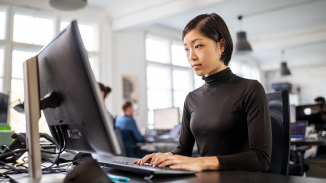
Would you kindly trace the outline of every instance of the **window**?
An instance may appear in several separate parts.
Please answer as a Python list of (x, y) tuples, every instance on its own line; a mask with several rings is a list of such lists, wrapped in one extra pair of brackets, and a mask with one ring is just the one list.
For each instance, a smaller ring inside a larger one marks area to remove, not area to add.
[(148, 34), (145, 41), (146, 45), (147, 72), (147, 90), (148, 112), (148, 128), (153, 128), (154, 119), (153, 110), (158, 109), (175, 107), (179, 107), (181, 114), (182, 112), (185, 98), (188, 93), (194, 89), (195, 78), (201, 78), (196, 76), (190, 66), (186, 58), (186, 54), (182, 42)]
[(249, 79), (253, 79), (259, 81), (260, 83), (260, 71), (258, 67), (254, 65), (246, 63), (247, 62), (235, 60), (231, 60), (229, 64), (229, 66), (233, 73), (241, 77)]
[(3, 75), (4, 67), (3, 69), (4, 63), (4, 49), (0, 47), (0, 92), (4, 91), (3, 90)]
[(6, 14), (5, 12), (0, 10), (0, 39), (5, 39), (5, 35), (6, 23)]
[(173, 41), (171, 48), (172, 60), (172, 64), (175, 65), (186, 67), (189, 67), (190, 69), (190, 66), (186, 57), (185, 51), (182, 42), (179, 42)]
[(15, 14), (14, 16), (13, 35), (13, 41), (18, 42), (32, 44), (41, 45), (45, 45), (51, 41), (54, 36), (54, 28), (53, 24), (54, 24), (53, 20), (45, 18), (31, 16), (19, 14)]
[[(10, 96), (12, 104), (13, 103), (19, 99), (22, 103), (24, 100), (24, 93), (23, 72), (23, 62), (37, 54), (37, 52), (24, 51), (20, 50), (14, 50), (12, 54), (12, 69), (11, 76), (12, 74), (11, 81), (11, 91)], [(22, 132), (26, 131), (25, 115), (20, 113), (13, 109), (11, 109), (10, 112), (10, 124), (11, 126), (15, 131)]]
[(170, 44), (168, 39), (161, 38), (156, 36), (148, 35), (147, 34), (146, 43), (146, 58), (149, 62), (150, 61), (161, 63), (165, 63), (166, 64), (171, 63), (169, 56), (170, 48)]
[(193, 84), (194, 80), (193, 79), (193, 71), (189, 69), (185, 69), (175, 68), (173, 71), (172, 75), (173, 77), (173, 91), (174, 107), (178, 107), (181, 109), (183, 109), (185, 99), (188, 93), (194, 89)]
[[(62, 21), (59, 16), (53, 13), (49, 13), (44, 11), (38, 11), (22, 8), (0, 5), (0, 92), (7, 91), (10, 95), (11, 107), (19, 103), (19, 99), (22, 103), (24, 100), (23, 67), (23, 62), (37, 54), (42, 47), (50, 42), (58, 32), (58, 27), (56, 25), (64, 26)], [(99, 77), (99, 73), (98, 69), (100, 68), (99, 61), (101, 58), (99, 52), (100, 50), (98, 44), (98, 26), (96, 22), (91, 23), (93, 24), (80, 24), (79, 28), (89, 56), (90, 64), (97, 80)], [(26, 128), (25, 115), (18, 112), (12, 108), (10, 108), (10, 124), (12, 129), (16, 132), (25, 132)], [(40, 131), (49, 133), (49, 130), (46, 121), (42, 112), (41, 113), (41, 118), (39, 121), (39, 127)], [(9, 67), (11, 64), (11, 69), (4, 73), (4, 66)], [(66, 21), (66, 27), (69, 21)], [(8, 27), (12, 27), (12, 29), (5, 28)], [(2, 83), (9, 83), (5, 85)], [(7, 19), (12, 21), (7, 21)]]
[(89, 55), (89, 59), (90, 65), (92, 69), (96, 80), (98, 81), (99, 79), (99, 63), (98, 58), (97, 56)]

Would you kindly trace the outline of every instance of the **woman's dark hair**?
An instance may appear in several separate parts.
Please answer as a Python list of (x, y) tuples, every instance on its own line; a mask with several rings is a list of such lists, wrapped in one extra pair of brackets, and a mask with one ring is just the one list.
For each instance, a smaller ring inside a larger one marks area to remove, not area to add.
[(98, 83), (100, 87), (101, 91), (105, 92), (104, 93), (104, 99), (107, 95), (108, 94), (112, 91), (110, 87), (106, 86), (105, 87), (102, 83)]
[(122, 106), (123, 111), (125, 112), (128, 108), (132, 106), (132, 103), (129, 101), (128, 101), (124, 102), (124, 104)]
[(223, 39), (225, 47), (224, 51), (221, 56), (221, 62), (222, 60), (227, 67), (231, 59), (231, 57), (233, 50), (233, 43), (227, 26), (222, 18), (218, 15), (214, 13), (210, 13), (212, 14), (205, 14), (199, 15), (190, 21), (186, 26), (183, 31), (182, 35), (182, 39), (183, 41), (187, 33), (194, 29), (195, 29), (203, 35), (213, 40), (217, 43), (222, 39)]

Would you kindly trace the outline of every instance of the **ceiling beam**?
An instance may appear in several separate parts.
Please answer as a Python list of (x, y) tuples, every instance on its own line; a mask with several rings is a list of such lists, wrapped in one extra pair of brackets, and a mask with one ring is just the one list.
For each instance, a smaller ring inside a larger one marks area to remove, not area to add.
[(131, 28), (136, 27), (141, 25), (145, 25), (153, 22), (159, 19), (180, 13), (187, 11), (204, 6), (207, 6), (212, 4), (221, 2), (227, 0), (199, 0), (201, 1), (193, 0), (175, 0), (177, 1), (172, 1), (168, 3), (155, 7), (141, 11), (135, 12), (130, 14), (115, 18), (112, 21), (112, 27), (114, 31), (117, 31)]
[(303, 45), (311, 44), (316, 42), (325, 41), (326, 39), (326, 27), (322, 27), (314, 30), (305, 31), (298, 33), (292, 33), (292, 34), (273, 37), (263, 38), (258, 38), (260, 39), (255, 41), (253, 40), (249, 40), (250, 43), (252, 47), (255, 52), (259, 52), (263, 51), (279, 49), (289, 49), (297, 47)]

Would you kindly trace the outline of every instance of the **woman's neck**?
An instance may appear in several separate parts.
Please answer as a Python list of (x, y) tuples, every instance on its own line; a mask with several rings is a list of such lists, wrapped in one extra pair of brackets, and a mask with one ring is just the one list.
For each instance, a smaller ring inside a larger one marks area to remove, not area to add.
[(215, 74), (227, 68), (228, 67), (224, 64), (221, 64), (221, 66), (213, 70), (204, 76), (207, 77), (211, 75)]

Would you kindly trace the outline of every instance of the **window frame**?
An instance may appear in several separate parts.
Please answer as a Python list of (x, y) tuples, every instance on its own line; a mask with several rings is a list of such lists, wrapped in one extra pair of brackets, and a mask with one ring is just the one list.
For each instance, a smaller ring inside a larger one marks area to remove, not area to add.
[[(149, 88), (150, 89), (148, 86), (147, 79), (147, 67), (150, 65), (154, 65), (163, 66), (169, 68), (169, 73), (171, 81), (170, 80), (171, 88), (170, 86), (171, 94), (171, 108), (176, 107), (174, 104), (175, 99), (174, 98), (174, 92), (180, 90), (175, 90), (173, 86), (173, 71), (174, 69), (181, 70), (186, 70), (190, 72), (193, 77), (191, 77), (191, 81), (192, 87), (191, 91), (195, 89), (195, 73), (191, 67), (182, 66), (178, 65), (173, 65), (172, 60), (172, 47), (173, 43), (178, 42), (182, 42), (182, 41), (172, 37), (159, 35), (154, 33), (148, 32), (146, 32), (144, 38), (145, 51), (146, 71), (146, 95)], [(149, 37), (156, 37), (168, 40), (169, 47), (168, 51), (169, 57), (169, 63), (164, 63), (152, 61), (147, 60), (146, 55), (146, 39)], [(147, 97), (147, 103), (146, 101), (147, 109), (147, 117), (148, 117), (150, 112), (151, 110), (153, 110), (148, 108), (148, 94)], [(148, 119), (147, 122), (147, 126), (148, 130), (153, 128), (153, 124), (149, 124), (150, 120)], [(180, 114), (182, 114), (182, 111), (180, 111)]]
[[(8, 5), (0, 3), (0, 10), (5, 12), (5, 22), (4, 39), (0, 39), (0, 45), (1, 49), (4, 49), (3, 67), (3, 71), (1, 91), (2, 92), (10, 95), (9, 101), (12, 101), (11, 94), (11, 83), (12, 79), (19, 79), (17, 78), (12, 78), (12, 64), (13, 54), (14, 50), (36, 52), (38, 53), (45, 45), (41, 45), (30, 43), (15, 42), (13, 39), (14, 29), (14, 18), (15, 14), (25, 15), (40, 18), (44, 18), (53, 20), (53, 34), (51, 40), (60, 32), (60, 23), (63, 21), (72, 20), (77, 18), (79, 24), (91, 25), (94, 29), (94, 45), (97, 49), (93, 51), (87, 51), (89, 58), (93, 58), (95, 67), (92, 69), (98, 80), (100, 76), (101, 54), (101, 46), (100, 41), (101, 29), (101, 25), (100, 21), (88, 19), (87, 17), (80, 15), (76, 15), (76, 18), (69, 18), (69, 14), (58, 13), (54, 12), (49, 12), (46, 9), (32, 8), (31, 9), (20, 7), (13, 5)], [(8, 124), (12, 123), (9, 116), (8, 118)]]
[(53, 22), (53, 33), (52, 38), (53, 38), (60, 32), (57, 32), (57, 25), (58, 17), (53, 13), (48, 12), (31, 10), (12, 6), (11, 15), (10, 13), (11, 21), (11, 34), (10, 41), (14, 44), (24, 44), (30, 46), (34, 46), (38, 47), (40, 46), (41, 48), (47, 44), (49, 43), (47, 43), (44, 45), (42, 45), (31, 43), (15, 42), (13, 38), (14, 38), (14, 34), (13, 36), (14, 30), (14, 18), (15, 14), (23, 15), (28, 16), (36, 17), (40, 18), (51, 19)]
[[(254, 63), (252, 60), (250, 61), (242, 59), (236, 58), (232, 58), (230, 62), (231, 63), (236, 63), (238, 66), (238, 70), (241, 70), (239, 71), (234, 71), (233, 73), (241, 77), (248, 79), (252, 79), (256, 80), (260, 82), (262, 81), (262, 77), (259, 65), (258, 63)], [(244, 75), (242, 70), (243, 68), (243, 66), (247, 66), (250, 70), (250, 73), (251, 77), (249, 78)], [(253, 73), (252, 71), (254, 68), (257, 72), (259, 76), (258, 78), (254, 78), (252, 74)], [(229, 65), (230, 69), (232, 70), (233, 68)]]

